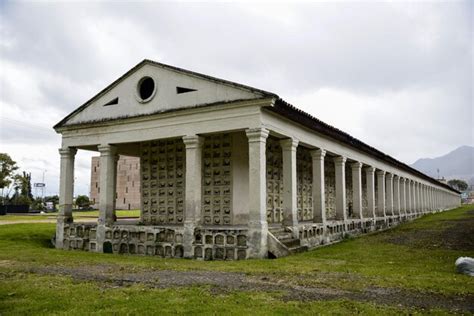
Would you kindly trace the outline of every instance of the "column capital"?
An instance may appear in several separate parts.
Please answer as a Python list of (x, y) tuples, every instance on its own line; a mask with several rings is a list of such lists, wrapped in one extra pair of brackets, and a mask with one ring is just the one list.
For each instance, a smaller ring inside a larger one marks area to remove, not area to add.
[(204, 138), (200, 136), (196, 135), (187, 135), (182, 137), (183, 142), (186, 148), (186, 149), (190, 149), (201, 148), (203, 144), (204, 140)]
[(61, 157), (74, 157), (77, 152), (77, 149), (75, 148), (69, 147), (65, 147), (63, 148), (59, 148), (58, 150), (60, 154)]
[(375, 167), (369, 166), (365, 166), (367, 167), (364, 167), (365, 172), (370, 173), (372, 173), (372, 175), (375, 171)]
[(103, 145), (98, 145), (98, 149), (101, 155), (102, 156), (111, 155), (115, 155), (117, 150), (117, 149), (115, 146), (107, 144), (101, 144)]
[(351, 163), (351, 167), (353, 171), (354, 170), (361, 169), (363, 164), (360, 162), (355, 162)]
[(280, 144), (282, 148), (282, 150), (296, 151), (299, 141), (296, 139), (292, 138), (288, 138), (286, 139), (280, 140)]
[(345, 163), (347, 159), (345, 156), (338, 156), (334, 158), (334, 162), (339, 165), (339, 164), (341, 165), (345, 164)]
[(248, 129), (245, 131), (247, 136), (250, 143), (253, 142), (266, 142), (266, 140), (269, 134), (269, 132), (267, 129), (263, 128), (255, 128), (251, 129)]
[(377, 170), (376, 173), (378, 176), (385, 176), (386, 172), (387, 171), (381, 170)]
[(401, 177), (397, 175), (393, 175), (393, 179), (396, 181), (400, 181), (401, 179)]
[(315, 150), (311, 150), (310, 152), (312, 159), (315, 159), (320, 160), (324, 159), (324, 158), (326, 154), (326, 150), (322, 149), (313, 149)]
[(394, 174), (390, 173), (386, 173), (386, 178), (389, 180), (393, 180), (394, 176)]

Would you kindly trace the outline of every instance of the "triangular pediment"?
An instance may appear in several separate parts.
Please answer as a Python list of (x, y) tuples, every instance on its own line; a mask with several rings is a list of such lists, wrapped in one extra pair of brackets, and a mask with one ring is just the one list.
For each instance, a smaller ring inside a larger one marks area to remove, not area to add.
[(235, 101), (256, 99), (265, 97), (276, 96), (272, 93), (220, 79), (147, 60), (144, 60), (94, 97), (69, 115), (54, 127), (57, 128), (63, 126), (72, 125), (133, 117), (213, 104), (227, 103)]

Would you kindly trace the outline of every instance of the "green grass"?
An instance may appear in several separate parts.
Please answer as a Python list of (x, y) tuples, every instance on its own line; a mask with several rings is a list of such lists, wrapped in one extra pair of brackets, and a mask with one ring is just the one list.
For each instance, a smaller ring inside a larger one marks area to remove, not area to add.
[(15, 215), (4, 215), (0, 216), (0, 222), (3, 221), (30, 221), (47, 220), (51, 220), (56, 219), (56, 213), (51, 213), (47, 214), (35, 214)]
[[(49, 220), (55, 220), (58, 213), (48, 213), (46, 214), (36, 214), (14, 215), (8, 215), (0, 216), (0, 221), (26, 221)], [(98, 214), (99, 214), (98, 210), (94, 210), (90, 211), (73, 211), (73, 218), (98, 218)], [(125, 218), (134, 217), (138, 218), (140, 215), (140, 210), (116, 210), (116, 214), (118, 218)]]
[(245, 315), (292, 314), (311, 315), (329, 312), (336, 315), (358, 314), (362, 313), (368, 315), (396, 315), (400, 312), (397, 308), (343, 300), (312, 302), (283, 301), (279, 293), (239, 291), (216, 295), (206, 286), (182, 288), (150, 289), (139, 285), (123, 288), (124, 287), (113, 288), (95, 283), (87, 282), (78, 283), (64, 277), (24, 274), (13, 278), (9, 276), (0, 276), (4, 283), (0, 290), (0, 312), (7, 314), (97, 314), (177, 314), (216, 314)]
[[(76, 282), (65, 276), (46, 276), (24, 273), (25, 269), (32, 266), (80, 266), (106, 264), (113, 265), (122, 271), (136, 271), (152, 269), (181, 270), (199, 270), (240, 272), (257, 276), (263, 276), (293, 285), (328, 287), (345, 290), (361, 290), (370, 286), (399, 288), (446, 295), (474, 295), (474, 278), (455, 273), (454, 261), (460, 256), (474, 256), (474, 249), (462, 250), (452, 250), (441, 247), (432, 249), (413, 245), (402, 245), (389, 242), (392, 237), (446, 229), (448, 221), (474, 217), (468, 211), (474, 207), (466, 206), (447, 212), (429, 215), (390, 230), (343, 241), (337, 244), (300, 254), (273, 260), (218, 261), (206, 262), (192, 260), (90, 253), (79, 251), (62, 251), (51, 248), (49, 241), (55, 230), (55, 224), (19, 224), (0, 226), (0, 312), (31, 313), (58, 313), (63, 311), (85, 314), (101, 309), (111, 313), (145, 313), (157, 308), (166, 313), (187, 312), (245, 314), (291, 313), (312, 314), (330, 310), (336, 314), (399, 314), (400, 309), (350, 301), (330, 301), (306, 303), (281, 300), (279, 293), (235, 291), (216, 296), (205, 287), (194, 287), (159, 289), (150, 289), (137, 285), (125, 288), (105, 288), (100, 284), (88, 282)], [(68, 300), (64, 307), (58, 302)], [(417, 311), (405, 309), (403, 311), (412, 313)]]

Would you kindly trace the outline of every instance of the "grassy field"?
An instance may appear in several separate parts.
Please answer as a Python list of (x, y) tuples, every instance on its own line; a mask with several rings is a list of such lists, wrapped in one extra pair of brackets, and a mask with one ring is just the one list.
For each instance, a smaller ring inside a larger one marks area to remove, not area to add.
[(54, 232), (54, 224), (33, 223), (0, 226), (0, 314), (87, 314), (95, 312), (107, 314), (151, 313), (244, 314), (367, 314), (372, 315), (410, 313), (474, 313), (474, 278), (455, 273), (454, 262), (459, 256), (474, 256), (474, 207), (470, 206), (447, 212), (429, 215), (391, 230), (364, 236), (312, 251), (275, 260), (219, 261), (206, 262), (191, 260), (90, 253), (77, 251), (61, 251), (52, 248), (49, 241)]
[[(47, 213), (45, 214), (34, 214), (8, 215), (0, 216), (0, 221), (27, 221), (50, 220), (55, 220), (58, 213)], [(73, 218), (89, 218), (93, 219), (98, 217), (98, 210), (94, 210), (90, 211), (73, 211)], [(140, 210), (116, 210), (116, 214), (118, 218), (129, 218), (134, 217), (138, 218), (140, 215)]]

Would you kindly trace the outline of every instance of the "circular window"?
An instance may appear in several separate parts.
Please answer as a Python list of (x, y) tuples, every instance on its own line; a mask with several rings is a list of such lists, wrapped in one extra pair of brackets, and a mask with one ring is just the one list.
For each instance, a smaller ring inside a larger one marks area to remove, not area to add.
[(156, 87), (155, 82), (151, 77), (143, 77), (139, 82), (137, 88), (137, 93), (139, 98), (141, 102), (145, 102), (150, 101), (153, 97), (156, 91)]

